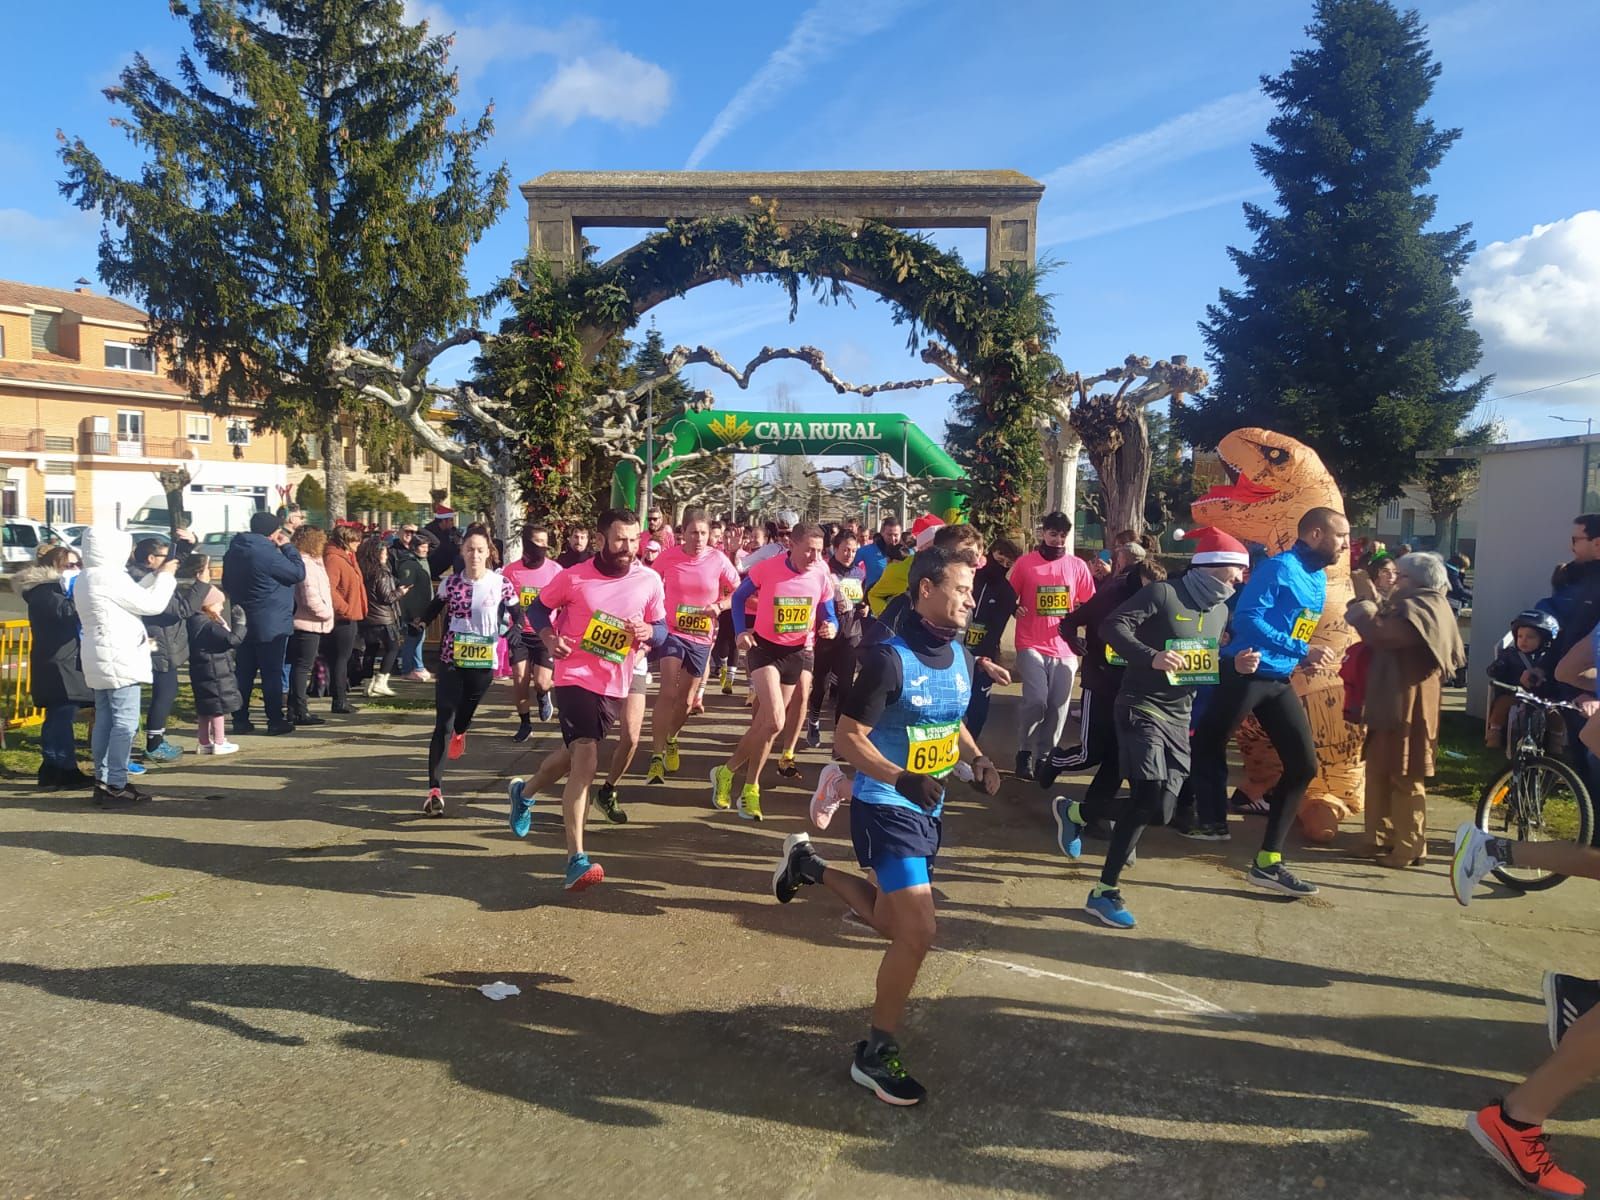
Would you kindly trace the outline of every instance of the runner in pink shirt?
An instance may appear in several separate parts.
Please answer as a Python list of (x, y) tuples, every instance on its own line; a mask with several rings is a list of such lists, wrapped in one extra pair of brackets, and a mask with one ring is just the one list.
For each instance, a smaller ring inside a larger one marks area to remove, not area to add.
[(602, 866), (590, 862), (582, 847), (589, 789), (598, 768), (600, 747), (632, 689), (635, 663), (666, 638), (666, 622), (662, 579), (636, 561), (640, 532), (636, 515), (616, 508), (603, 513), (598, 526), (601, 544), (595, 557), (563, 571), (543, 587), (531, 611), (531, 622), (554, 660), (554, 692), (565, 747), (547, 756), (531, 780), (514, 779), (510, 786), (512, 830), (521, 838), (531, 829), (531, 809), (538, 794), (565, 777), (562, 806), (568, 854), (565, 887), (577, 892), (604, 880)]
[(1078, 657), (1059, 632), (1060, 619), (1095, 595), (1094, 579), (1085, 562), (1065, 550), (1072, 527), (1070, 519), (1062, 512), (1051, 512), (1042, 519), (1040, 544), (1015, 562), (1008, 579), (1018, 598), (1016, 627), (1017, 671), (1022, 687), (1015, 774), (1033, 779), (1036, 764), (1043, 764), (1064, 734)]
[[(712, 769), (713, 807), (730, 808), (735, 772), (743, 767), (746, 779), (739, 800), (740, 817), (761, 821), (759, 778), (797, 688), (809, 685), (813, 664), (812, 644), (816, 635), (832, 638), (837, 632), (832, 575), (823, 562), (823, 531), (813, 523), (793, 526), (787, 553), (772, 556), (753, 566), (731, 599), (739, 645), (746, 651), (754, 707), (750, 726), (727, 762)], [(743, 602), (751, 595), (757, 600), (754, 627), (749, 628)]]
[[(525, 742), (531, 734), (531, 691), (537, 699), (540, 719), (547, 722), (552, 716), (553, 659), (525, 616), (521, 629), (511, 631), (508, 640), (513, 671), (514, 693), (520, 726), (513, 736), (514, 742)], [(522, 530), (522, 557), (504, 568), (500, 574), (518, 588), (519, 605), (527, 614), (543, 589), (563, 569), (549, 555), (549, 530), (542, 524), (530, 521)]]
[(709, 526), (703, 509), (688, 509), (682, 523), (683, 543), (664, 552), (654, 565), (663, 578), (668, 633), (665, 642), (650, 655), (661, 671), (660, 695), (652, 717), (653, 750), (647, 774), (646, 783), (664, 783), (666, 775), (680, 769), (677, 735), (688, 718), (693, 690), (706, 673), (721, 611), (741, 581), (731, 562), (720, 551), (709, 548)]

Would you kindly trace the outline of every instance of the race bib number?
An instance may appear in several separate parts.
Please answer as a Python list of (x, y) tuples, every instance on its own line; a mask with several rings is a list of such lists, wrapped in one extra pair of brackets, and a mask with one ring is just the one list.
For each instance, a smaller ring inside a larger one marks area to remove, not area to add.
[(1291, 629), (1290, 638), (1303, 642), (1309, 642), (1317, 629), (1320, 619), (1319, 615), (1313, 613), (1307, 609), (1303, 609), (1295, 621)]
[(1035, 608), (1038, 615), (1048, 617), (1065, 617), (1072, 609), (1072, 592), (1070, 587), (1065, 586), (1039, 587), (1035, 595)]
[(774, 627), (776, 632), (781, 634), (806, 632), (812, 625), (812, 600), (808, 597), (788, 597), (778, 596), (774, 606)]
[(712, 617), (700, 606), (678, 605), (675, 611), (674, 626), (681, 633), (702, 636), (710, 636), (712, 629)]
[(462, 669), (490, 669), (495, 666), (496, 656), (496, 640), (493, 636), (469, 633), (455, 633), (453, 646), (455, 666)]
[(1120, 667), (1126, 667), (1128, 664), (1126, 659), (1114, 650), (1110, 644), (1106, 643), (1104, 647), (1104, 654), (1106, 663), (1111, 666)]
[(602, 612), (596, 612), (592, 616), (582, 636), (579, 648), (599, 658), (610, 663), (621, 664), (632, 647), (633, 637), (622, 620)]
[(959, 722), (911, 726), (907, 728), (909, 744), (906, 769), (915, 774), (941, 776), (953, 769), (959, 759)]
[(529, 609), (537, 599), (540, 593), (540, 588), (536, 586), (522, 586), (519, 590), (519, 605), (524, 609)]
[(985, 624), (973, 622), (967, 628), (965, 639), (965, 645), (970, 648), (975, 648), (981, 645), (986, 635), (987, 629)]
[(1168, 681), (1174, 685), (1218, 684), (1219, 678), (1218, 639), (1168, 639), (1165, 649), (1180, 654), (1184, 660), (1184, 666), (1177, 671), (1166, 671)]
[(865, 594), (862, 580), (852, 576), (845, 576), (838, 579), (838, 593), (847, 602), (853, 605), (861, 604)]

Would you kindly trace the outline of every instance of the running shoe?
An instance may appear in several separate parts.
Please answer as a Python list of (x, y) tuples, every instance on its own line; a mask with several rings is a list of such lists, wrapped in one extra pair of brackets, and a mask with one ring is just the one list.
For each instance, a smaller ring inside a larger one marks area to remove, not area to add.
[(1217, 825), (1198, 822), (1192, 815), (1186, 816), (1181, 814), (1173, 821), (1173, 828), (1181, 836), (1191, 840), (1204, 841), (1214, 841), (1229, 840), (1226, 825)]
[(147, 773), (147, 768), (139, 763), (130, 761), (127, 767), (126, 773), (130, 776), (141, 776)]
[(452, 760), (460, 759), (465, 752), (466, 738), (465, 733), (456, 733), (451, 736), (448, 744), (447, 757)]
[(1019, 778), (1031, 778), (1033, 774), (1033, 761), (1031, 751), (1018, 751), (1016, 755), (1014, 775)]
[(1070, 815), (1071, 799), (1066, 796), (1057, 796), (1052, 802), (1052, 812), (1057, 830), (1057, 844), (1062, 853), (1071, 860), (1078, 861), (1082, 852), (1082, 825), (1072, 820)]
[(820, 830), (826, 829), (840, 805), (851, 796), (851, 784), (843, 769), (836, 763), (830, 762), (823, 767), (809, 804), (809, 813), (812, 823)]
[(720, 678), (720, 690), (722, 695), (732, 695), (734, 690), (733, 687), (733, 678), (730, 668), (725, 667), (721, 669)]
[(776, 770), (779, 777), (794, 779), (800, 777), (801, 773), (793, 754), (785, 754), (780, 757)]
[(745, 785), (741, 792), (739, 800), (739, 816), (743, 819), (759, 822), (763, 820), (760, 804), (760, 792), (759, 785), (751, 783)]
[(424, 816), (439, 817), (445, 815), (445, 806), (441, 788), (431, 788), (423, 803), (421, 811)]
[(525, 795), (523, 778), (513, 778), (508, 787), (510, 804), (509, 815), (509, 823), (512, 831), (518, 838), (525, 838), (531, 830), (531, 812), (535, 798)]
[(666, 771), (664, 756), (659, 754), (653, 754), (650, 758), (645, 781), (648, 784), (664, 784)]
[(1517, 1129), (1507, 1121), (1500, 1103), (1495, 1101), (1467, 1118), (1466, 1128), (1482, 1148), (1525, 1188), (1541, 1196), (1560, 1198), (1581, 1197), (1586, 1193), (1583, 1182), (1557, 1166), (1548, 1148), (1548, 1137), (1540, 1125)]
[(927, 1090), (908, 1074), (901, 1061), (899, 1047), (893, 1043), (886, 1044), (877, 1054), (867, 1054), (867, 1041), (857, 1042), (855, 1055), (850, 1074), (855, 1082), (873, 1091), (879, 1100), (894, 1106), (912, 1106), (924, 1100)]
[(1592, 980), (1547, 971), (1542, 978), (1550, 1043), (1554, 1050), (1572, 1025), (1600, 1002), (1600, 981)]
[(514, 734), (512, 740), (517, 743), (526, 742), (531, 736), (532, 730), (531, 717), (530, 713), (519, 714), (519, 723), (518, 728)]
[(214, 743), (209, 749), (209, 752), (214, 755), (230, 755), (238, 752), (240, 748), (238, 744), (226, 741)]
[(1085, 910), (1096, 917), (1105, 925), (1120, 929), (1130, 929), (1135, 927), (1137, 921), (1124, 904), (1119, 889), (1112, 888), (1098, 893), (1091, 892), (1085, 904)]
[(808, 834), (801, 832), (788, 835), (783, 844), (783, 854), (773, 874), (772, 883), (773, 892), (778, 902), (788, 904), (807, 881), (800, 872), (800, 865), (807, 859), (816, 857)]
[(814, 749), (821, 745), (822, 739), (821, 723), (819, 717), (811, 717), (807, 723), (805, 737), (807, 747)]
[(600, 864), (591, 862), (585, 854), (576, 854), (569, 858), (565, 873), (564, 889), (573, 892), (581, 892), (603, 881), (604, 871)]
[(147, 748), (144, 752), (144, 759), (159, 763), (167, 763), (175, 761), (181, 757), (183, 752), (179, 746), (168, 740), (164, 739), (152, 748)]
[(733, 772), (725, 765), (718, 765), (712, 769), (709, 776), (712, 787), (712, 802), (714, 809), (727, 810), (732, 806), (732, 789), (734, 781)]
[(114, 789), (101, 782), (94, 789), (92, 799), (97, 806), (104, 808), (128, 807), (151, 800), (151, 796), (127, 785)]
[(596, 794), (596, 803), (607, 820), (616, 824), (625, 824), (628, 820), (627, 814), (621, 807), (616, 786), (609, 783), (602, 783)]
[(1052, 750), (1049, 755), (1039, 760), (1035, 768), (1035, 779), (1039, 786), (1046, 789), (1051, 788), (1060, 774), (1070, 765), (1073, 752), (1057, 748)]
[(1469, 905), (1474, 889), (1499, 865), (1491, 852), (1492, 838), (1469, 821), (1458, 827), (1454, 840), (1454, 851), (1451, 864), (1451, 886), (1456, 899), (1463, 906)]
[(551, 720), (554, 712), (552, 695), (548, 692), (542, 692), (538, 698), (538, 709), (539, 717), (542, 722), (547, 722)]
[(1270, 812), (1270, 803), (1264, 798), (1256, 799), (1251, 798), (1240, 789), (1236, 789), (1232, 795), (1230, 802), (1233, 811), (1243, 814), (1256, 815), (1264, 815)]
[(677, 738), (673, 737), (667, 740), (663, 758), (665, 770), (669, 773), (675, 773), (680, 769), (681, 763), (680, 753)]
[(1252, 865), (1246, 875), (1247, 882), (1256, 887), (1297, 898), (1318, 894), (1320, 889), (1314, 885), (1299, 879), (1280, 861), (1269, 868)]

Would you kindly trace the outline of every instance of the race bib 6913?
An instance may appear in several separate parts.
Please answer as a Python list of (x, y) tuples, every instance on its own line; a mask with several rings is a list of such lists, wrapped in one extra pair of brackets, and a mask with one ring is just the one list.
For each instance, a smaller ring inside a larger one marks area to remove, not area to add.
[(633, 638), (624, 621), (603, 612), (597, 612), (592, 615), (580, 641), (580, 648), (597, 657), (609, 662), (619, 664), (624, 661), (633, 644)]

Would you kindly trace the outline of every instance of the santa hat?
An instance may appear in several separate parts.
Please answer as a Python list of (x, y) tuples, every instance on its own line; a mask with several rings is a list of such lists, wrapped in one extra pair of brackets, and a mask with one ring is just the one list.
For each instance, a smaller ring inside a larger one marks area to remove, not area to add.
[(943, 520), (931, 514), (924, 514), (916, 519), (911, 528), (917, 550), (924, 549), (931, 544), (937, 530), (945, 524)]
[(648, 552), (655, 553), (660, 553), (662, 548), (660, 543), (656, 540), (652, 538), (646, 544), (645, 548)]
[(443, 503), (439, 503), (434, 506), (433, 514), (436, 519), (456, 518), (456, 514), (453, 510)]
[(1210, 527), (1203, 527), (1188, 531), (1178, 530), (1174, 535), (1177, 540), (1194, 540), (1198, 547), (1191, 559), (1191, 564), (1197, 566), (1235, 565), (1248, 568), (1250, 561), (1248, 551), (1242, 542), (1223, 531)]

